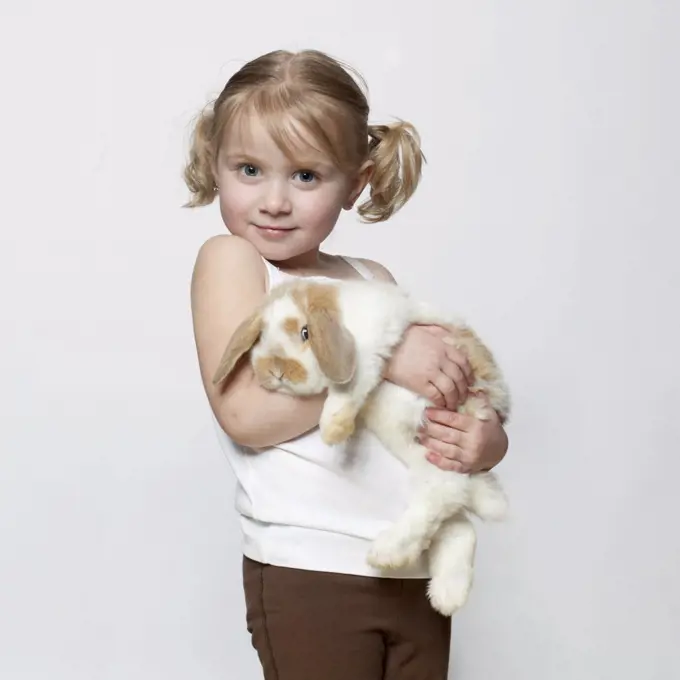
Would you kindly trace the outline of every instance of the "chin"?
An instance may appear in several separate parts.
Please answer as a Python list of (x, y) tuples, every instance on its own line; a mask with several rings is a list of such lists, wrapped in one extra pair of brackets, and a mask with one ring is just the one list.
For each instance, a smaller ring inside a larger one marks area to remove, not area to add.
[(303, 384), (297, 383), (294, 384), (290, 383), (282, 383), (279, 390), (291, 395), (301, 397), (312, 397), (321, 394), (328, 387), (324, 384), (318, 383), (313, 384), (307, 383)]
[(311, 249), (307, 247), (294, 246), (293, 244), (271, 244), (266, 242), (264, 243), (258, 243), (258, 249), (261, 255), (266, 259), (273, 262), (284, 262), (300, 256)]
[(301, 256), (318, 249), (322, 240), (310, 239), (310, 234), (303, 234), (301, 230), (296, 230), (296, 232), (281, 240), (269, 239), (258, 234), (249, 237), (249, 239), (264, 258), (273, 262), (285, 262)]
[(281, 393), (291, 396), (301, 396), (307, 394), (305, 388), (297, 385), (295, 386), (289, 383), (275, 379), (268, 379), (264, 378), (259, 380), (261, 385), (266, 391)]
[(283, 383), (281, 386), (283, 391), (288, 394), (292, 396), (309, 396), (315, 393), (308, 385), (294, 384), (289, 384)]
[(323, 379), (312, 382), (308, 382), (303, 385), (296, 386), (296, 393), (303, 396), (315, 396), (324, 392), (328, 387), (328, 381)]

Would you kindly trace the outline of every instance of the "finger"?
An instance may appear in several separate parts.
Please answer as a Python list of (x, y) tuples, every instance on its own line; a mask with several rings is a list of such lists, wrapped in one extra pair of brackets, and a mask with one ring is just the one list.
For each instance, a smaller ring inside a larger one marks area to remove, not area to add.
[(433, 422), (426, 422), (422, 430), (422, 435), (430, 437), (444, 443), (453, 444), (461, 448), (465, 448), (465, 433), (449, 427)]
[(447, 443), (431, 437), (426, 434), (424, 434), (419, 437), (420, 444), (429, 451), (440, 455), (451, 460), (456, 460), (463, 464), (468, 464), (467, 457), (463, 451), (458, 445)]
[(442, 362), (441, 370), (446, 375), (454, 382), (458, 393), (458, 401), (456, 406), (458, 406), (466, 400), (468, 395), (468, 384), (467, 379), (462, 369), (455, 363), (447, 358), (447, 359)]
[(474, 376), (471, 365), (468, 358), (463, 351), (459, 350), (453, 345), (454, 341), (448, 336), (442, 339), (446, 346), (446, 353), (449, 359), (461, 369), (469, 385), (471, 385), (474, 381)]
[(470, 433), (476, 425), (476, 418), (453, 411), (440, 408), (427, 408), (425, 414), (428, 420), (465, 433)]
[(461, 473), (468, 473), (464, 465), (458, 461), (448, 459), (443, 457), (438, 454), (430, 452), (426, 457), (429, 462), (446, 471), (453, 471)]
[(446, 400), (444, 395), (439, 389), (434, 382), (429, 382), (424, 395), (434, 405), (440, 408), (445, 408), (446, 404)]
[(435, 336), (440, 337), (444, 337), (449, 335), (449, 331), (441, 326), (431, 325), (424, 325), (420, 327), (429, 333)]
[(460, 397), (457, 385), (445, 372), (439, 372), (431, 382), (435, 385), (438, 390), (444, 397), (444, 406), (448, 409), (455, 410), (458, 406), (460, 402)]

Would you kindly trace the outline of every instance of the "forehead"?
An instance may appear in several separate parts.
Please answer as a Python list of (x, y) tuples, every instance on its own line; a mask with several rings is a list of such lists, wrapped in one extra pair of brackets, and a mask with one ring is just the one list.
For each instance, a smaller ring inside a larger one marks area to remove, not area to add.
[(336, 167), (331, 149), (323, 141), (316, 138), (304, 125), (289, 114), (283, 113), (277, 116), (265, 116), (252, 112), (248, 115), (245, 110), (237, 113), (226, 127), (222, 138), (221, 151), (229, 155), (238, 155), (254, 157), (260, 159), (274, 159), (281, 162), (286, 161), (300, 166), (321, 165), (331, 168)]
[(297, 327), (304, 322), (304, 316), (298, 305), (289, 297), (284, 297), (274, 301), (266, 310), (264, 316), (265, 324), (265, 328), (277, 332), (281, 329), (289, 331), (292, 327), (291, 320)]

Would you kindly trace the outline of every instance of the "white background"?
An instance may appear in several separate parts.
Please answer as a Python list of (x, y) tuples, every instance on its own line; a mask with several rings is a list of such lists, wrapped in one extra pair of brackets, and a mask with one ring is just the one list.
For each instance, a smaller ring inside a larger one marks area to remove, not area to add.
[(388, 224), (369, 226), (346, 214), (329, 244), (330, 251), (377, 258), (415, 293), (469, 318), (497, 352), (513, 388), (515, 408), (509, 455), (499, 470), (513, 500), (513, 518), (504, 526), (480, 528), (476, 589), (454, 624), (452, 677), (458, 680), (666, 680), (680, 676), (680, 547), (678, 477), (680, 471), (678, 187), (680, 177), (679, 4), (657, 0), (458, 1), (305, 3), (207, 1), (86, 3), (0, 0), (0, 230), (0, 372), (3, 384), (0, 439), (0, 677), (9, 680), (253, 680), (261, 675), (245, 629), (239, 547), (230, 469), (217, 446), (197, 370), (190, 320), (189, 281), (196, 250), (207, 237), (224, 230), (215, 206), (193, 212), (179, 208), (187, 195), (180, 176), (192, 116), (244, 61), (274, 48), (318, 47), (357, 66), (369, 81), (374, 122), (403, 117), (419, 127), (428, 160), (422, 186), (410, 204)]

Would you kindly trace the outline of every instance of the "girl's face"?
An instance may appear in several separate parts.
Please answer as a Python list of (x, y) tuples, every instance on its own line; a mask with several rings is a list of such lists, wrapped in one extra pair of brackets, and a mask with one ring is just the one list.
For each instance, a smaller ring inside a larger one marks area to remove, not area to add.
[(296, 150), (294, 161), (287, 157), (276, 144), (260, 121), (254, 118), (247, 127), (235, 125), (222, 141), (215, 169), (215, 176), (218, 189), (221, 215), (229, 231), (250, 241), (265, 259), (282, 262), (309, 253), (315, 253), (334, 227), (343, 207), (350, 208), (365, 186), (369, 177), (369, 167), (364, 167), (352, 178), (337, 168), (311, 144)]

